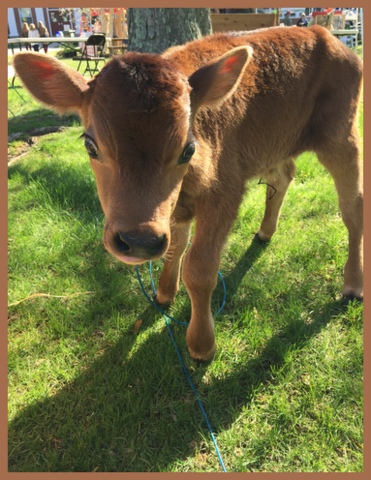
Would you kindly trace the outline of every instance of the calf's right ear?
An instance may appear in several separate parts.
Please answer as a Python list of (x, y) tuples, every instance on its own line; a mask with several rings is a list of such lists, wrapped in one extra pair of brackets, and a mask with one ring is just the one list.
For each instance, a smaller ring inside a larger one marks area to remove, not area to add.
[(48, 55), (35, 53), (20, 53), (15, 55), (13, 64), (16, 72), (24, 85), (30, 92), (35, 97), (47, 106), (61, 113), (69, 111), (79, 113), (82, 106), (83, 98), (83, 94), (87, 91), (89, 87), (86, 79), (78, 72), (52, 57)]
[(232, 95), (239, 84), (246, 67), (252, 58), (253, 50), (251, 46), (241, 46), (233, 49), (217, 59), (210, 62), (200, 68), (190, 76), (188, 80), (192, 88), (191, 97), (192, 108), (195, 112), (198, 108), (216, 106)]

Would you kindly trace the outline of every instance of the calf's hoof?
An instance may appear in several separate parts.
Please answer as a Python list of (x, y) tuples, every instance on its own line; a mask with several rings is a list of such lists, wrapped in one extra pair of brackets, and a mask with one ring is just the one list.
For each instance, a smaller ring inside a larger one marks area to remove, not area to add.
[(169, 308), (172, 302), (166, 302), (164, 303), (159, 301), (157, 294), (157, 293), (153, 295), (152, 299), (154, 303), (162, 309), (165, 310)]
[(255, 238), (255, 239), (262, 243), (268, 243), (271, 239), (272, 235), (267, 235), (263, 232), (260, 230), (256, 233)]
[(153, 301), (159, 306), (164, 309), (169, 307), (173, 302), (175, 297), (175, 295), (169, 296), (161, 294), (161, 291), (160, 293), (158, 289), (156, 293), (153, 297)]
[(351, 288), (349, 287), (345, 287), (343, 293), (343, 301), (348, 304), (350, 302), (354, 300), (356, 300), (360, 302), (363, 302), (363, 290), (362, 288), (358, 289)]
[(342, 299), (341, 301), (342, 305), (347, 306), (354, 301), (357, 303), (363, 303), (363, 296), (349, 295), (343, 295)]
[(188, 348), (189, 353), (193, 360), (197, 362), (204, 363), (212, 361), (214, 357), (216, 350), (216, 343), (214, 343), (212, 347), (210, 349), (201, 351), (197, 351), (193, 350), (189, 345)]

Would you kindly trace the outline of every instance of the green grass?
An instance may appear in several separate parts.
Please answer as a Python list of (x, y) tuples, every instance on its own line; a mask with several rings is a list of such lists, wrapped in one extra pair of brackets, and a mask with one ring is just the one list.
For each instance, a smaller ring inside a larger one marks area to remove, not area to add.
[[(145, 301), (133, 269), (116, 261), (102, 247), (103, 218), (92, 173), (80, 139), (82, 128), (75, 119), (65, 132), (42, 136), (26, 155), (9, 167), (9, 305), (27, 299), (9, 308), (9, 471), (212, 472), (221, 470), (211, 439), (194, 395), (182, 371), (163, 318)], [(341, 303), (342, 271), (346, 257), (347, 235), (339, 214), (333, 181), (312, 154), (305, 154), (297, 161), (298, 172), (286, 198), (278, 231), (266, 247), (252, 240), (263, 216), (265, 187), (252, 182), (226, 246), (220, 267), (227, 286), (227, 305), (215, 319), (218, 349), (214, 362), (200, 367), (187, 356), (184, 326), (172, 326), (176, 341), (210, 420), (227, 472), (363, 472), (363, 306), (354, 302), (346, 307)], [(169, 313), (183, 321), (189, 321), (190, 303), (183, 285)], [(212, 299), (215, 312), (222, 298), (222, 289), (219, 284)], [(151, 284), (145, 266), (140, 268), (146, 288)], [(154, 277), (158, 280), (162, 262), (154, 263)], [(28, 105), (30, 119), (41, 108)], [(51, 296), (30, 297), (40, 292)], [(136, 321), (143, 320), (135, 334)]]

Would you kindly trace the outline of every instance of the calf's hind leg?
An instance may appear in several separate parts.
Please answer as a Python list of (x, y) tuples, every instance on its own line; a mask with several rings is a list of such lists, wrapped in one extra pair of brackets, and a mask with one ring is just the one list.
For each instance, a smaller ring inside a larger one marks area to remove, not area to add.
[(363, 181), (362, 166), (360, 158), (360, 144), (357, 132), (353, 132), (346, 141), (342, 142), (342, 144), (332, 148), (331, 153), (318, 153), (318, 157), (321, 162), (331, 174), (333, 176), (338, 195), (340, 209), (343, 221), (348, 231), (349, 244), (348, 247), (348, 258), (345, 265), (344, 274), (344, 285), (343, 294), (345, 297), (363, 299)]
[(258, 238), (263, 241), (269, 241), (277, 228), (278, 222), (283, 201), (289, 186), (294, 177), (296, 170), (296, 166), (291, 158), (279, 164), (276, 168), (269, 171), (266, 177), (267, 188), (266, 193), (266, 204), (265, 213), (259, 230), (257, 234)]

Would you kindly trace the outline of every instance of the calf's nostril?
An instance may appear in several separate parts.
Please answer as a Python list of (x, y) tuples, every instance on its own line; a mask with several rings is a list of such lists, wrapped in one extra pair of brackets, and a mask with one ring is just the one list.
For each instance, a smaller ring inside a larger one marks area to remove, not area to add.
[(114, 241), (120, 253), (127, 253), (131, 251), (131, 248), (129, 244), (127, 243), (125, 235), (124, 235), (120, 232), (119, 232), (115, 235), (114, 240)]
[(152, 244), (150, 248), (154, 254), (155, 254), (161, 251), (163, 248), (166, 242), (166, 237), (164, 234), (154, 239)]
[(151, 235), (137, 235), (125, 233), (121, 231), (115, 234), (113, 239), (117, 253), (143, 258), (150, 258), (162, 253), (166, 245), (167, 239), (165, 234), (159, 236)]

